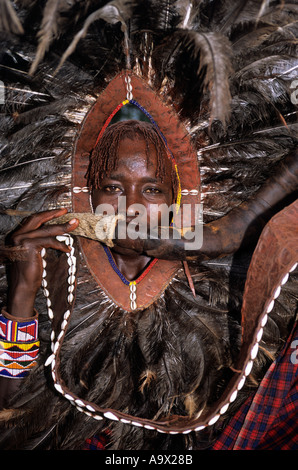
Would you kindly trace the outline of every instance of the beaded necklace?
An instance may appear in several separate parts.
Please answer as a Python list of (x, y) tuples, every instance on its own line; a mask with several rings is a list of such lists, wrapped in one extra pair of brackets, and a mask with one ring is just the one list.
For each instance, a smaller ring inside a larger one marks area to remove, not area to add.
[(119, 277), (125, 285), (129, 286), (130, 292), (130, 305), (132, 310), (135, 310), (137, 307), (137, 296), (136, 292), (137, 288), (137, 284), (139, 284), (149, 272), (157, 262), (158, 260), (157, 258), (153, 259), (148, 266), (144, 271), (136, 280), (132, 281), (127, 280), (123, 274), (119, 270), (109, 249), (106, 245), (103, 245), (104, 250), (107, 255), (108, 260), (111, 266), (115, 272)]

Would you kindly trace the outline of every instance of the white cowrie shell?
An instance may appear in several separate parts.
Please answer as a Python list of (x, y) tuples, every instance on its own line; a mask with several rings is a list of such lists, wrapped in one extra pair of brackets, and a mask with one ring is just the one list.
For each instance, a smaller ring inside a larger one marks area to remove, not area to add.
[(217, 415), (212, 418), (211, 419), (208, 423), (209, 426), (213, 425), (218, 420), (220, 416), (218, 413)]
[(106, 412), (105, 411), (104, 416), (107, 418), (111, 420), (118, 421), (120, 420), (112, 413), (110, 412)]
[(277, 299), (280, 294), (281, 290), (281, 289), (280, 285), (275, 291), (274, 294), (273, 298), (274, 296), (274, 299)]
[(272, 310), (274, 306), (274, 300), (272, 300), (268, 306), (267, 311), (267, 313), (270, 313)]
[(220, 413), (221, 415), (225, 413), (229, 407), (229, 403), (227, 403), (227, 404), (223, 406), (220, 410)]
[(60, 384), (55, 383), (54, 386), (59, 393), (63, 394), (64, 393), (62, 387), (61, 388)]
[(245, 376), (248, 376), (250, 373), (253, 365), (253, 361), (249, 361), (245, 369)]
[(258, 346), (257, 342), (253, 347), (251, 353), (251, 359), (255, 359), (257, 355), (259, 346)]

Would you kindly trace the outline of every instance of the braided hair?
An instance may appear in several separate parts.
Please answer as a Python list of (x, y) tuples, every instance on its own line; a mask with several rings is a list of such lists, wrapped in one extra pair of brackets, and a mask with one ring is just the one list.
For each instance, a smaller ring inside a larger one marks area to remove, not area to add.
[[(167, 152), (164, 142), (153, 124), (145, 121), (129, 120), (114, 123), (106, 129), (102, 137), (92, 151), (90, 156), (90, 160), (87, 172), (85, 176), (87, 179), (87, 186), (95, 189), (99, 189), (103, 178), (117, 168), (119, 148), (121, 141), (125, 139), (141, 139), (145, 140), (147, 160), (149, 162), (150, 154), (150, 145), (153, 145), (156, 151), (157, 159), (157, 164), (156, 177), (162, 181), (166, 173), (166, 164), (165, 159), (169, 158)], [(178, 189), (178, 182), (176, 173), (173, 164), (171, 174), (174, 197), (176, 198)]]

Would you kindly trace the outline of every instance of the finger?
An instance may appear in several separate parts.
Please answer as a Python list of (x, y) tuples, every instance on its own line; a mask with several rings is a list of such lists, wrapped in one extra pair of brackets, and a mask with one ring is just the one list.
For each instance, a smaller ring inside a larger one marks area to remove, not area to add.
[(32, 239), (36, 238), (49, 237), (49, 236), (54, 237), (60, 235), (64, 235), (62, 234), (70, 232), (73, 230), (79, 225), (79, 221), (76, 219), (72, 219), (71, 221), (64, 224), (50, 225), (45, 225), (35, 230), (23, 233), (18, 232), (18, 233), (13, 235), (13, 240), (16, 245), (23, 244), (23, 239)]
[(21, 226), (15, 233), (15, 234), (19, 234), (29, 232), (39, 228), (40, 226), (49, 221), (55, 218), (65, 214), (68, 212), (67, 208), (60, 208), (62, 209), (57, 209), (46, 211), (40, 212), (32, 215), (22, 221), (22, 225)]
[(65, 243), (58, 240), (54, 237), (41, 237), (39, 238), (28, 238), (23, 240), (23, 244), (24, 248), (31, 252), (32, 252), (33, 249), (35, 252), (39, 252), (44, 248), (50, 248), (67, 253), (70, 251), (70, 247), (65, 244)]

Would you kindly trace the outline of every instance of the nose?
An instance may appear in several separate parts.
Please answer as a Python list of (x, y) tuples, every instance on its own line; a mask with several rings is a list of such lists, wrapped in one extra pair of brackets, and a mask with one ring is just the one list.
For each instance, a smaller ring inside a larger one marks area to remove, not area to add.
[(143, 214), (147, 211), (143, 203), (142, 195), (137, 191), (132, 188), (126, 193), (126, 217), (130, 219)]

